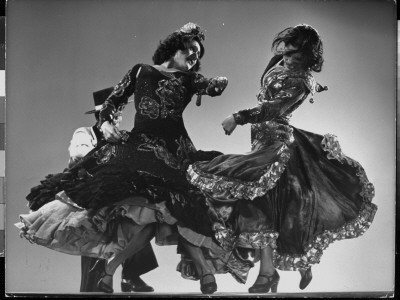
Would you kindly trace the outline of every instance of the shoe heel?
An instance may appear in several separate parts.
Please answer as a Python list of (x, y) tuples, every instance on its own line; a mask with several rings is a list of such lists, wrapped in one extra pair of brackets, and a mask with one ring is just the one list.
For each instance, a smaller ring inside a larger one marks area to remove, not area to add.
[(124, 292), (130, 292), (131, 290), (131, 286), (129, 284), (122, 282), (121, 283), (121, 291)]
[(111, 287), (105, 283), (103, 282), (103, 278), (102, 278), (98, 281), (97, 286), (97, 288), (101, 291), (105, 293), (112, 293), (114, 292), (112, 287)]
[(114, 275), (109, 274), (105, 271), (105, 267), (103, 267), (103, 269), (101, 272), (100, 278), (98, 282), (97, 283), (97, 288), (101, 291), (105, 293), (112, 293), (114, 292), (112, 286), (110, 286), (104, 282), (103, 283), (103, 279), (107, 276), (113, 277), (112, 276)]
[[(209, 273), (201, 276), (200, 283), (200, 289), (203, 294), (212, 294), (217, 291), (217, 284), (216, 284), (214, 275)], [(203, 278), (206, 276), (212, 276), (214, 279), (214, 281), (209, 283), (203, 284)]]
[(271, 287), (271, 293), (277, 293), (278, 282), (276, 282), (272, 284)]

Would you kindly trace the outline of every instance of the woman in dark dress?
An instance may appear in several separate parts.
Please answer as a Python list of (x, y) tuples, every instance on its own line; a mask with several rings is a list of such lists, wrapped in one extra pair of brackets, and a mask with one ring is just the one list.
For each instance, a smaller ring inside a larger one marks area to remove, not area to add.
[[(204, 54), (203, 42), (205, 37), (199, 26), (190, 22), (179, 30), (169, 35), (158, 47), (153, 57), (154, 65), (136, 64), (115, 87), (100, 111), (98, 127), (106, 140), (86, 155), (82, 162), (66, 172), (48, 176), (40, 185), (32, 189), (27, 198), (32, 210), (39, 210), (40, 225), (45, 225), (44, 219), (55, 212), (60, 204), (52, 201), (59, 192), (81, 208), (77, 213), (62, 217), (58, 227), (49, 240), (43, 241), (34, 236), (38, 229), (31, 226), (36, 221), (28, 217), (20, 218), (24, 225), (22, 229), (23, 235), (31, 241), (58, 251), (75, 255), (83, 255), (108, 259), (103, 278), (99, 283), (99, 287), (106, 292), (112, 292), (111, 279), (117, 267), (129, 256), (138, 251), (154, 234), (154, 228), (145, 225), (157, 222), (165, 226), (172, 225), (172, 236), (167, 236), (159, 243), (165, 245), (177, 243), (176, 226), (191, 226), (204, 235), (211, 236), (212, 232), (206, 214), (207, 208), (205, 202), (192, 199), (204, 196), (199, 191), (189, 184), (186, 178), (186, 170), (188, 165), (198, 160), (209, 160), (221, 153), (214, 151), (197, 151), (185, 129), (182, 114), (194, 95), (198, 95), (198, 105), (201, 95), (216, 96), (220, 95), (228, 84), (225, 76), (208, 79), (196, 72), (200, 69), (200, 60)], [(134, 128), (130, 133), (119, 131), (113, 123), (114, 118), (134, 93), (136, 110)], [(202, 282), (202, 292), (209, 293), (215, 291), (215, 282), (209, 285), (205, 281), (206, 290)], [(199, 269), (199, 275), (206, 272)], [(186, 248), (192, 248), (186, 243)]]
[[(323, 136), (302, 130), (289, 125), (290, 116), (304, 101), (309, 95), (327, 89), (317, 84), (311, 72), (320, 72), (323, 64), (323, 50), (321, 38), (316, 30), (310, 26), (301, 24), (284, 30), (275, 37), (271, 47), (279, 54), (261, 76), (261, 87), (258, 97), (258, 106), (235, 113), (224, 120), (222, 124), (226, 134), (230, 135), (237, 125), (251, 124), (252, 151), (244, 155), (228, 154), (219, 156), (209, 161), (197, 162), (188, 167), (188, 175), (192, 184), (201, 189), (215, 210), (215, 216), (221, 216), (214, 220), (215, 237), (225, 250), (235, 251), (238, 257), (246, 258), (246, 249), (256, 249), (256, 260), (260, 259), (259, 275), (254, 285), (249, 289), (250, 293), (276, 292), (280, 277), (275, 268), (282, 270), (299, 270), (302, 276), (299, 288), (304, 289), (312, 279), (311, 266), (319, 262), (324, 250), (334, 241), (361, 236), (370, 226), (378, 206), (370, 202), (374, 196), (374, 187), (368, 180), (364, 170), (359, 163), (343, 154), (335, 136), (330, 134)], [(247, 270), (243, 269), (241, 283), (246, 281)]]

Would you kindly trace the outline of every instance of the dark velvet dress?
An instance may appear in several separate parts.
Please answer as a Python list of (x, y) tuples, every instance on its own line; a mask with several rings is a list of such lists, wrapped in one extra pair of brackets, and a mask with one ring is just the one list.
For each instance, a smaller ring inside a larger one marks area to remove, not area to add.
[(152, 66), (141, 64), (133, 67), (115, 89), (107, 101), (113, 105), (116, 109), (124, 104), (130, 95), (135, 94), (135, 105), (136, 111), (134, 128), (129, 134), (129, 138), (125, 143), (114, 145), (108, 144), (92, 155), (94, 159), (85, 166), (88, 176), (81, 178), (74, 177), (69, 181), (64, 181), (63, 186), (66, 193), (74, 202), (85, 208), (101, 207), (120, 200), (135, 194), (145, 195), (151, 203), (166, 201), (169, 208), (174, 211), (173, 206), (175, 202), (186, 202), (180, 197), (194, 189), (190, 187), (185, 176), (185, 171), (190, 163), (199, 160), (206, 160), (221, 153), (213, 151), (197, 151), (192, 142), (185, 128), (182, 115), (186, 107), (196, 93), (206, 93), (212, 96), (219, 95), (213, 91), (205, 92), (211, 81), (198, 74), (181, 72), (169, 73), (160, 71)]
[[(138, 64), (133, 67), (116, 86), (106, 102), (110, 114), (115, 114), (124, 107), (130, 97), (133, 93), (136, 111), (134, 127), (124, 142), (118, 144), (102, 143), (90, 152), (76, 165), (66, 172), (50, 175), (37, 186), (33, 188), (27, 198), (33, 213), (21, 217), (24, 234), (29, 240), (61, 252), (78, 255), (107, 258), (113, 255), (114, 244), (116, 240), (120, 249), (127, 239), (126, 235), (119, 236), (118, 217), (129, 217), (139, 225), (157, 223), (161, 233), (156, 238), (156, 243), (163, 245), (177, 243), (176, 229), (166, 227), (177, 224), (188, 226), (207, 236), (212, 236), (211, 225), (207, 216), (207, 207), (201, 192), (189, 184), (186, 177), (186, 170), (189, 164), (199, 160), (208, 160), (222, 153), (215, 151), (197, 151), (186, 131), (182, 117), (182, 113), (195, 94), (214, 96), (220, 95), (222, 91), (216, 92), (212, 87), (216, 79), (208, 79), (197, 73), (181, 72), (163, 72), (150, 65)], [(51, 225), (51, 233), (44, 227), (43, 222)], [(62, 209), (68, 202), (70, 210)], [(61, 212), (68, 214), (61, 217)]]
[[(215, 211), (214, 227), (216, 240), (225, 250), (234, 251), (236, 259), (245, 261), (246, 255), (242, 248), (259, 249), (268, 246), (273, 247), (273, 263), (278, 269), (285, 270), (306, 269), (319, 262), (324, 250), (334, 241), (361, 236), (369, 227), (378, 207), (370, 201), (374, 196), (374, 187), (368, 180), (364, 170), (358, 162), (344, 155), (335, 136), (331, 134), (320, 135), (295, 128), (289, 124), (290, 115), (310, 94), (314, 94), (317, 88), (317, 84), (311, 74), (307, 72), (288, 70), (278, 65), (266, 74), (258, 98), (259, 105), (254, 108), (240, 111), (234, 115), (236, 123), (243, 125), (251, 122), (252, 151), (243, 155), (225, 154), (208, 161), (196, 162), (188, 167), (188, 177), (192, 184), (201, 189)], [(248, 269), (244, 268), (237, 278), (240, 282), (245, 282)]]

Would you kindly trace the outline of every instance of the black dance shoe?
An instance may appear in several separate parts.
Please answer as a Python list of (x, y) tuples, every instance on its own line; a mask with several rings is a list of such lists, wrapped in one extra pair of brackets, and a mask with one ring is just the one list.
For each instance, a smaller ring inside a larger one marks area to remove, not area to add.
[(263, 277), (268, 279), (268, 282), (261, 284), (255, 284), (251, 287), (249, 289), (249, 293), (268, 293), (271, 288), (271, 293), (276, 293), (280, 277), (277, 271), (275, 270), (274, 274), (270, 276), (259, 274), (258, 277)]
[(124, 292), (152, 292), (154, 291), (153, 287), (152, 287), (148, 285), (138, 276), (137, 278), (128, 280), (129, 279), (122, 279), (121, 284), (121, 291)]
[(299, 286), (300, 289), (302, 290), (306, 288), (308, 286), (312, 279), (312, 276), (311, 267), (308, 269), (303, 273), (299, 272), (301, 273), (301, 278)]
[(98, 282), (97, 283), (97, 288), (101, 291), (105, 293), (112, 293), (114, 292), (112, 286), (110, 286), (107, 284), (103, 282), (103, 279), (108, 276), (113, 277), (113, 275), (112, 274), (108, 274), (105, 269), (105, 265), (104, 261), (99, 259), (96, 262), (92, 268), (89, 272), (99, 272), (100, 274), (100, 278)]
[(103, 279), (108, 276), (112, 276), (111, 277), (114, 275), (109, 274), (104, 271), (100, 279), (97, 284), (98, 289), (103, 292), (106, 293), (112, 293), (114, 292), (112, 287), (107, 284), (103, 282)]
[[(202, 293), (205, 294), (212, 294), (217, 291), (217, 285), (215, 281), (215, 279), (213, 274), (203, 274), (200, 280), (200, 288)], [(205, 283), (203, 285), (203, 278), (207, 276), (212, 276), (214, 280), (213, 282)]]

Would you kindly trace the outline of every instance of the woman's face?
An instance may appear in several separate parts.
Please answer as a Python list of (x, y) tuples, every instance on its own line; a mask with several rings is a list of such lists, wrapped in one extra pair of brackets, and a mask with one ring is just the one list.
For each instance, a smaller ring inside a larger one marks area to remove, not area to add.
[(197, 41), (193, 40), (186, 46), (188, 47), (184, 50), (178, 50), (175, 54), (173, 58), (174, 65), (172, 66), (175, 68), (182, 71), (188, 71), (195, 66), (200, 56), (200, 52), (201, 50), (200, 45)]
[(298, 52), (298, 47), (294, 46), (291, 44), (285, 44), (285, 46), (283, 49), (283, 56), (284, 62), (287, 67), (292, 69), (295, 68), (301, 68), (304, 61), (304, 59), (302, 55), (301, 52)]

